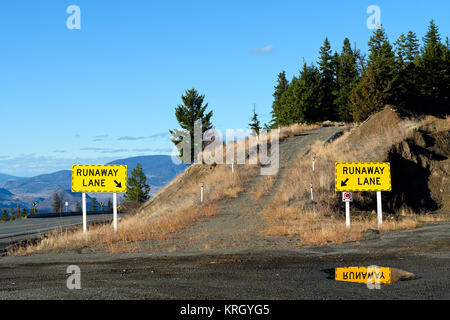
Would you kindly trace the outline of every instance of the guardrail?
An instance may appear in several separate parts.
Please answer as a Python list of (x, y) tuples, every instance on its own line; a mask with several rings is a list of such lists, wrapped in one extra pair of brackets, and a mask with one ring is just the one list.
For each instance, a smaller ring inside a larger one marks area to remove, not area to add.
[[(31, 214), (27, 216), (28, 220), (30, 218), (40, 218), (59, 217), (79, 216), (82, 216), (82, 212), (65, 212), (63, 213), (43, 213)], [(109, 214), (113, 214), (113, 212), (111, 211), (89, 211), (88, 210), (87, 215), (96, 215)], [(127, 213), (125, 212), (119, 212), (122, 213)]]

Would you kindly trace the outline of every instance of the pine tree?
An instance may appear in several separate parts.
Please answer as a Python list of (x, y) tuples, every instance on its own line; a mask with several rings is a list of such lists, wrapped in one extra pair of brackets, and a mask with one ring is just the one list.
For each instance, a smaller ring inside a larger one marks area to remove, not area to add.
[(261, 129), (260, 122), (258, 118), (258, 114), (256, 112), (255, 108), (256, 108), (254, 104), (253, 109), (253, 115), (249, 124), (250, 129), (257, 135), (259, 135), (260, 129)]
[(82, 210), (81, 205), (79, 201), (76, 202), (75, 212), (82, 212)]
[(349, 39), (345, 37), (342, 50), (340, 54), (336, 59), (336, 88), (334, 92), (334, 104), (336, 105), (338, 116), (337, 115), (338, 120), (347, 122), (352, 120), (352, 115), (349, 103), (351, 93), (353, 89), (359, 82), (359, 76), (357, 66), (357, 54), (351, 49), (351, 45)]
[(396, 57), (385, 33), (384, 29), (381, 27), (375, 30), (368, 43), (370, 52), (366, 68), (363, 73), (361, 80), (358, 84), (352, 91), (350, 98), (350, 105), (354, 120), (359, 122), (364, 120), (373, 113), (382, 110), (385, 104), (392, 103), (398, 95), (399, 89), (399, 81), (396, 63)]
[(27, 217), (28, 213), (27, 215), (27, 211), (25, 207), (24, 209), (23, 207), (21, 215), (22, 218)]
[(1, 216), (0, 220), (3, 221), (7, 221), (9, 220), (9, 216), (8, 215), (7, 210), (3, 210), (2, 216)]
[(92, 212), (97, 212), (98, 210), (98, 202), (96, 198), (97, 197), (93, 197), (92, 200)]
[(420, 59), (418, 61), (418, 67), (420, 75), (420, 83), (419, 83), (421, 94), (425, 99), (425, 103), (432, 107), (437, 104), (439, 104), (439, 100), (443, 100), (448, 94), (449, 83), (445, 81), (448, 70), (446, 67), (445, 58), (446, 47), (441, 42), (439, 31), (433, 20), (431, 20), (429, 25), (427, 34), (424, 36)]
[(368, 118), (371, 114), (382, 110), (384, 106), (387, 102), (391, 95), (391, 88), (389, 83), (385, 88), (383, 82), (383, 75), (382, 66), (380, 66), (378, 61), (374, 61), (373, 63), (369, 64), (361, 80), (358, 84), (352, 91), (350, 98), (350, 106), (352, 111), (353, 119), (358, 122), (360, 122)]
[(300, 76), (295, 89), (295, 93), (298, 105), (294, 106), (294, 123), (310, 123), (322, 120), (324, 118), (323, 111), (321, 108), (321, 101), (317, 98), (321, 92), (320, 88), (321, 80), (321, 76), (319, 70), (314, 65), (308, 66), (304, 62), (302, 71), (300, 72)]
[[(187, 163), (193, 163), (196, 158), (195, 150), (203, 150), (204, 145), (195, 147), (195, 138), (194, 136), (196, 123), (201, 123), (202, 129), (202, 134), (212, 128), (211, 119), (213, 112), (206, 112), (208, 104), (203, 105), (205, 96), (198, 93), (196, 89), (193, 88), (185, 91), (185, 95), (181, 96), (183, 104), (176, 107), (175, 112), (176, 118), (184, 132), (186, 132), (188, 136), (184, 138), (189, 138), (188, 144), (190, 145), (190, 159), (183, 159), (184, 150), (181, 147), (179, 157)], [(183, 139), (179, 137), (174, 137), (172, 141), (178, 148)], [(169, 130), (171, 134), (176, 136), (179, 135), (177, 130)]]
[[(376, 29), (370, 39), (368, 44), (370, 53), (368, 57), (368, 66), (371, 65), (373, 72), (375, 69), (379, 76), (378, 79), (380, 82), (378, 87), (384, 92), (389, 88), (391, 95), (389, 95), (389, 99), (395, 95), (398, 78), (395, 55), (393, 49), (383, 28), (381, 27)], [(384, 101), (384, 103), (389, 103), (392, 101)]]
[(336, 69), (335, 71), (336, 63), (335, 58), (332, 54), (331, 46), (328, 38), (325, 38), (324, 42), (322, 46), (319, 51), (319, 60), (318, 64), (320, 73), (320, 80), (319, 107), (320, 111), (317, 115), (317, 120), (336, 120), (337, 116), (337, 112), (334, 105), (333, 100), (333, 92), (335, 89), (335, 77)]
[(147, 179), (142, 169), (141, 163), (137, 163), (136, 167), (132, 170), (131, 175), (128, 179), (128, 183), (127, 192), (124, 197), (126, 201), (131, 202), (138, 203), (142, 203), (149, 199), (150, 186), (147, 183)]
[(53, 212), (58, 213), (60, 213), (62, 209), (62, 198), (57, 194), (59, 193), (55, 193), (53, 199)]
[(420, 100), (420, 93), (418, 89), (418, 81), (417, 68), (415, 63), (419, 55), (419, 45), (417, 37), (415, 33), (410, 30), (407, 35), (401, 34), (395, 44), (396, 48), (396, 59), (398, 71), (398, 82), (397, 91), (394, 98), (395, 104), (411, 110), (416, 110), (421, 103)]
[(107, 210), (108, 212), (112, 212), (113, 210), (113, 204), (111, 200), (109, 199), (108, 198), (107, 206)]
[(289, 83), (286, 78), (286, 74), (284, 70), (282, 72), (278, 74), (277, 83), (277, 84), (274, 88), (275, 90), (273, 94), (274, 100), (272, 106), (272, 127), (276, 127), (281, 124), (280, 123), (280, 119), (279, 118), (282, 111), (281, 110), (282, 106), (281, 102), (283, 94), (288, 90), (289, 84)]

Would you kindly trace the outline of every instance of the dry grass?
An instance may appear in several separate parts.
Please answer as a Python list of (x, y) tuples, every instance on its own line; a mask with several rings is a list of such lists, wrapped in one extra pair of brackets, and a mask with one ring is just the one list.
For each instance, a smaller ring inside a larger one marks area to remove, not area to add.
[(268, 175), (264, 176), (260, 176), (260, 183), (257, 184), (250, 192), (252, 199), (257, 200), (268, 194), (271, 190), (273, 185), (276, 180), (276, 176), (274, 175)]
[(350, 229), (346, 227), (344, 217), (337, 215), (329, 215), (319, 208), (311, 208), (292, 206), (285, 206), (263, 211), (263, 214), (266, 224), (265, 234), (269, 236), (297, 236), (301, 238), (299, 245), (305, 246), (320, 245), (331, 243), (339, 244), (344, 242), (361, 240), (364, 236), (364, 231), (368, 229), (377, 229), (382, 233), (397, 230), (415, 228), (421, 223), (426, 222), (435, 222), (444, 220), (443, 218), (427, 215), (417, 215), (409, 212), (406, 216), (388, 218), (384, 220), (381, 228), (378, 228), (376, 214), (365, 216), (352, 217)]

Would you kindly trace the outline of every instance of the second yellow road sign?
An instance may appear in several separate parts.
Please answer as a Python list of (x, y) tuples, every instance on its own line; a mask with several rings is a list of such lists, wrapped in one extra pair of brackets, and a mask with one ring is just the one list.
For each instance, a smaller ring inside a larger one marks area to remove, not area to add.
[(384, 162), (335, 162), (335, 191), (391, 191), (391, 184), (390, 163)]
[(72, 165), (72, 192), (88, 192), (111, 193), (122, 193), (127, 192), (127, 165)]

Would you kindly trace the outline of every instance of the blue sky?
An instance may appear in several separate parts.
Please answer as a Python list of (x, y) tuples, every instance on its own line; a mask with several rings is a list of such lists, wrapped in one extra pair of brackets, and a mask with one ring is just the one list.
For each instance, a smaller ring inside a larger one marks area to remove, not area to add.
[[(367, 42), (372, 32), (366, 27), (368, 5), (378, 5), (381, 10), (381, 21), (392, 43), (403, 32), (414, 30), (421, 39), (431, 18), (435, 19), (443, 38), (450, 33), (450, 1), (355, 1), (178, 1), (97, 0), (81, 1), (17, 1), (0, 3), (0, 126), (2, 134), (0, 153), (0, 172), (26, 176), (66, 169), (77, 163), (104, 163), (110, 160), (139, 155), (170, 153), (172, 146), (167, 132), (177, 126), (174, 109), (185, 89), (194, 87), (206, 96), (206, 101), (214, 112), (213, 123), (218, 129), (247, 129), (254, 102), (263, 123), (269, 121), (273, 90), (278, 72), (286, 70), (289, 79), (298, 72), (303, 58), (309, 63), (317, 60), (317, 53), (325, 37), (329, 38), (334, 50), (340, 50), (344, 38), (348, 37), (365, 53), (367, 49)], [(66, 27), (67, 7), (74, 4), (81, 8), (81, 30), (70, 30)]]

